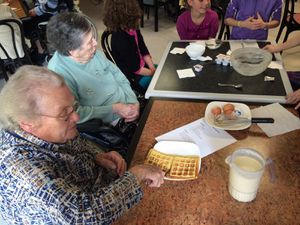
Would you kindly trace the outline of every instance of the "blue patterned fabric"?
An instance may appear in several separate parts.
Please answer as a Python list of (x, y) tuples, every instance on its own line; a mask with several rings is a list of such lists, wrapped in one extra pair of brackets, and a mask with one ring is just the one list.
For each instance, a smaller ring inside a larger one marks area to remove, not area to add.
[(0, 139), (1, 143), (0, 156), (0, 215), (10, 224), (35, 224), (39, 225), (46, 224), (110, 224), (128, 209), (141, 200), (142, 196), (142, 191), (134, 175), (127, 171), (124, 176), (117, 178), (112, 171), (108, 171), (96, 165), (94, 161), (94, 155), (100, 151), (96, 146), (81, 137), (62, 145), (51, 144), (22, 131), (11, 132), (0, 130)]

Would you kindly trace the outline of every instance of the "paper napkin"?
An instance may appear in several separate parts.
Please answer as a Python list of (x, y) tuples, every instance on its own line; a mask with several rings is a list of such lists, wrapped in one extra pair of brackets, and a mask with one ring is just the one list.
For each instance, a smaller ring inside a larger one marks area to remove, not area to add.
[(300, 119), (294, 115), (278, 103), (274, 103), (269, 105), (268, 105), (257, 108), (251, 110), (252, 117), (270, 117), (274, 118), (274, 123), (272, 124), (268, 124), (258, 123), (257, 125), (270, 137), (282, 134), (298, 129), (300, 129)]

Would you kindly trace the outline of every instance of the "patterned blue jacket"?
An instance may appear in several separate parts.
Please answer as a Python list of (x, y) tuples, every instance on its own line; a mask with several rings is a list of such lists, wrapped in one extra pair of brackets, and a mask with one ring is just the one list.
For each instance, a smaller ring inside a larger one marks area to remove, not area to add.
[(140, 201), (142, 197), (142, 191), (134, 175), (127, 171), (124, 176), (117, 178), (112, 171), (108, 171), (96, 165), (94, 161), (94, 155), (101, 150), (88, 141), (80, 137), (63, 145), (51, 144), (22, 131), (18, 130), (13, 133), (4, 130), (0, 130), (0, 139), (1, 143), (0, 154), (0, 213), (5, 220), (11, 224), (35, 224), (39, 225), (46, 224), (110, 224), (136, 203)]

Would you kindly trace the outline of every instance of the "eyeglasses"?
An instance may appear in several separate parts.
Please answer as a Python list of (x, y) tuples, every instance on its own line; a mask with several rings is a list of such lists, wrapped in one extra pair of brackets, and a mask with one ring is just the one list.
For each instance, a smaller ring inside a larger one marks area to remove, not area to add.
[(38, 114), (41, 116), (47, 117), (54, 118), (65, 121), (67, 121), (71, 118), (70, 117), (72, 114), (73, 113), (77, 111), (79, 105), (78, 102), (75, 102), (73, 106), (69, 106), (64, 109), (58, 116), (54, 116), (42, 114)]

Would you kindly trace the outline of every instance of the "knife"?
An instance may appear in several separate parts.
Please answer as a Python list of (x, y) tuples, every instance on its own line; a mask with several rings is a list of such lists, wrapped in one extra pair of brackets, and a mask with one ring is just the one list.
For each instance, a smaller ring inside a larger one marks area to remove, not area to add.
[(272, 118), (266, 117), (254, 117), (250, 119), (245, 117), (239, 117), (236, 119), (218, 119), (218, 118), (214, 121), (216, 125), (228, 125), (242, 123), (274, 123), (274, 119)]

